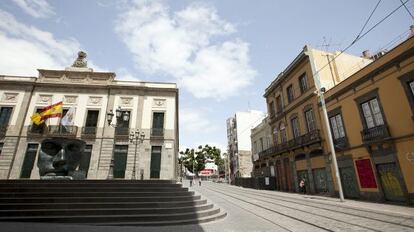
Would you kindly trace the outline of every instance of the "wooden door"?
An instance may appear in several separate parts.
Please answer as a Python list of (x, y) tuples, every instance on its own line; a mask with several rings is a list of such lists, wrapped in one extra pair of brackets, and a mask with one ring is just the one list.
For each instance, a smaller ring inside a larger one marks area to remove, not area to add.
[(402, 202), (406, 201), (404, 193), (402, 189), (402, 187), (398, 177), (398, 171), (395, 163), (388, 163), (386, 164), (381, 164), (377, 165), (377, 169), (384, 193), (386, 200), (393, 201)]
[(343, 189), (344, 196), (347, 198), (359, 198), (359, 189), (358, 189), (355, 175), (354, 168), (352, 167), (342, 167), (344, 168), (340, 168), (340, 176)]

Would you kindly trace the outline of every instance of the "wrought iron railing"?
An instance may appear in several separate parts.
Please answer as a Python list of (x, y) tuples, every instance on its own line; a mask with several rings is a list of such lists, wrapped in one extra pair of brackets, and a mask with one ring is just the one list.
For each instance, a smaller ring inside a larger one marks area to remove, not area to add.
[(77, 131), (78, 126), (66, 126), (58, 125), (60, 126), (55, 126), (51, 125), (53, 126), (48, 126), (46, 131), (49, 136), (66, 137), (76, 137)]
[(28, 127), (27, 135), (30, 137), (39, 136), (43, 136), (43, 134), (44, 134), (46, 130), (45, 131), (46, 126), (44, 124), (40, 125), (37, 125), (33, 124)]
[(151, 137), (164, 137), (164, 128), (151, 128)]
[(87, 137), (96, 137), (97, 129), (97, 127), (83, 127), (81, 132), (81, 136), (86, 138)]
[(362, 139), (364, 143), (368, 143), (373, 142), (380, 140), (391, 137), (390, 136), (390, 135), (387, 125), (382, 125), (371, 128), (368, 128), (361, 131)]
[(3, 138), (5, 135), (7, 131), (8, 126), (7, 128), (7, 126), (2, 126), (4, 125), (0, 126), (0, 138)]
[(348, 146), (348, 141), (346, 137), (341, 137), (343, 138), (337, 138), (333, 139), (334, 144), (336, 149), (342, 150), (343, 149), (347, 148)]
[(266, 156), (277, 155), (295, 147), (299, 147), (307, 145), (320, 141), (320, 135), (319, 130), (314, 130), (304, 135), (297, 137), (286, 142), (269, 148), (258, 153), (259, 155), (259, 159), (260, 159)]

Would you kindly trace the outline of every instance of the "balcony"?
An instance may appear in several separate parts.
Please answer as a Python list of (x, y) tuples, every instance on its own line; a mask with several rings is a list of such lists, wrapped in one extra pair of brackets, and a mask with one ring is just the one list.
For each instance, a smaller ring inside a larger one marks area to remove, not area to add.
[(48, 136), (59, 137), (76, 137), (77, 131), (77, 126), (64, 126), (60, 125), (58, 126), (48, 126), (46, 132)]
[(261, 159), (267, 156), (277, 155), (292, 149), (309, 145), (313, 143), (319, 142), (321, 140), (319, 132), (319, 130), (315, 130), (306, 134), (293, 139), (286, 142), (269, 148), (258, 153), (259, 155), (259, 159)]
[(335, 148), (335, 149), (340, 151), (345, 149), (349, 147), (348, 141), (346, 137), (341, 137), (343, 138), (339, 138), (333, 139), (334, 144)]
[(361, 132), (363, 143), (371, 143), (381, 141), (390, 137), (390, 134), (387, 126), (385, 125), (382, 125), (362, 130)]
[(116, 127), (115, 130), (115, 139), (118, 140), (129, 140), (129, 128), (127, 127)]
[(96, 138), (97, 127), (83, 127), (81, 133), (81, 137), (84, 138)]
[(28, 127), (27, 136), (30, 137), (40, 137), (44, 135), (46, 126), (44, 125), (46, 124), (37, 125), (33, 124)]
[(151, 128), (151, 138), (163, 138), (164, 136), (164, 128)]

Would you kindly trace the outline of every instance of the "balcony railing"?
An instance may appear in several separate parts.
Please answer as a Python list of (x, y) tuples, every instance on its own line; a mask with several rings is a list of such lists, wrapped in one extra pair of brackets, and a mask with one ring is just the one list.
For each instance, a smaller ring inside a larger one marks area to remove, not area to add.
[(44, 129), (46, 128), (45, 124), (39, 125), (40, 126), (36, 125), (33, 124), (28, 127), (27, 135), (30, 137), (34, 137), (43, 136), (46, 130)]
[(130, 132), (128, 127), (116, 127), (115, 130), (115, 139), (118, 140), (128, 140), (129, 138), (129, 132)]
[(97, 127), (83, 127), (81, 133), (81, 137), (86, 138), (94, 138), (96, 137)]
[(306, 134), (293, 139), (286, 142), (269, 148), (258, 153), (259, 155), (259, 159), (261, 159), (265, 157), (266, 156), (277, 155), (284, 152), (295, 148), (304, 146), (317, 142), (319, 142), (321, 138), (320, 137), (319, 130), (315, 130)]
[(64, 126), (60, 125), (58, 126), (48, 126), (46, 131), (49, 136), (66, 137), (76, 137), (77, 131), (78, 126)]
[(362, 139), (364, 143), (370, 143), (388, 138), (390, 137), (390, 134), (387, 125), (382, 125), (371, 128), (365, 129), (361, 131)]
[(336, 149), (341, 150), (346, 149), (348, 146), (348, 141), (346, 137), (341, 137), (343, 138), (339, 138), (333, 139), (334, 144)]
[(151, 137), (164, 137), (164, 128), (151, 128)]

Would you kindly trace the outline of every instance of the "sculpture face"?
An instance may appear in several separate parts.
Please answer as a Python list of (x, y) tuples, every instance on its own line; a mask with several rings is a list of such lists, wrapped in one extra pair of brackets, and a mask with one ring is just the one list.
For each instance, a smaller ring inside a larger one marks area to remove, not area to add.
[(85, 147), (85, 142), (80, 140), (75, 139), (61, 138), (49, 138), (42, 141), (37, 164), (39, 169), (40, 176), (71, 176), (73, 172), (79, 164), (82, 155)]

